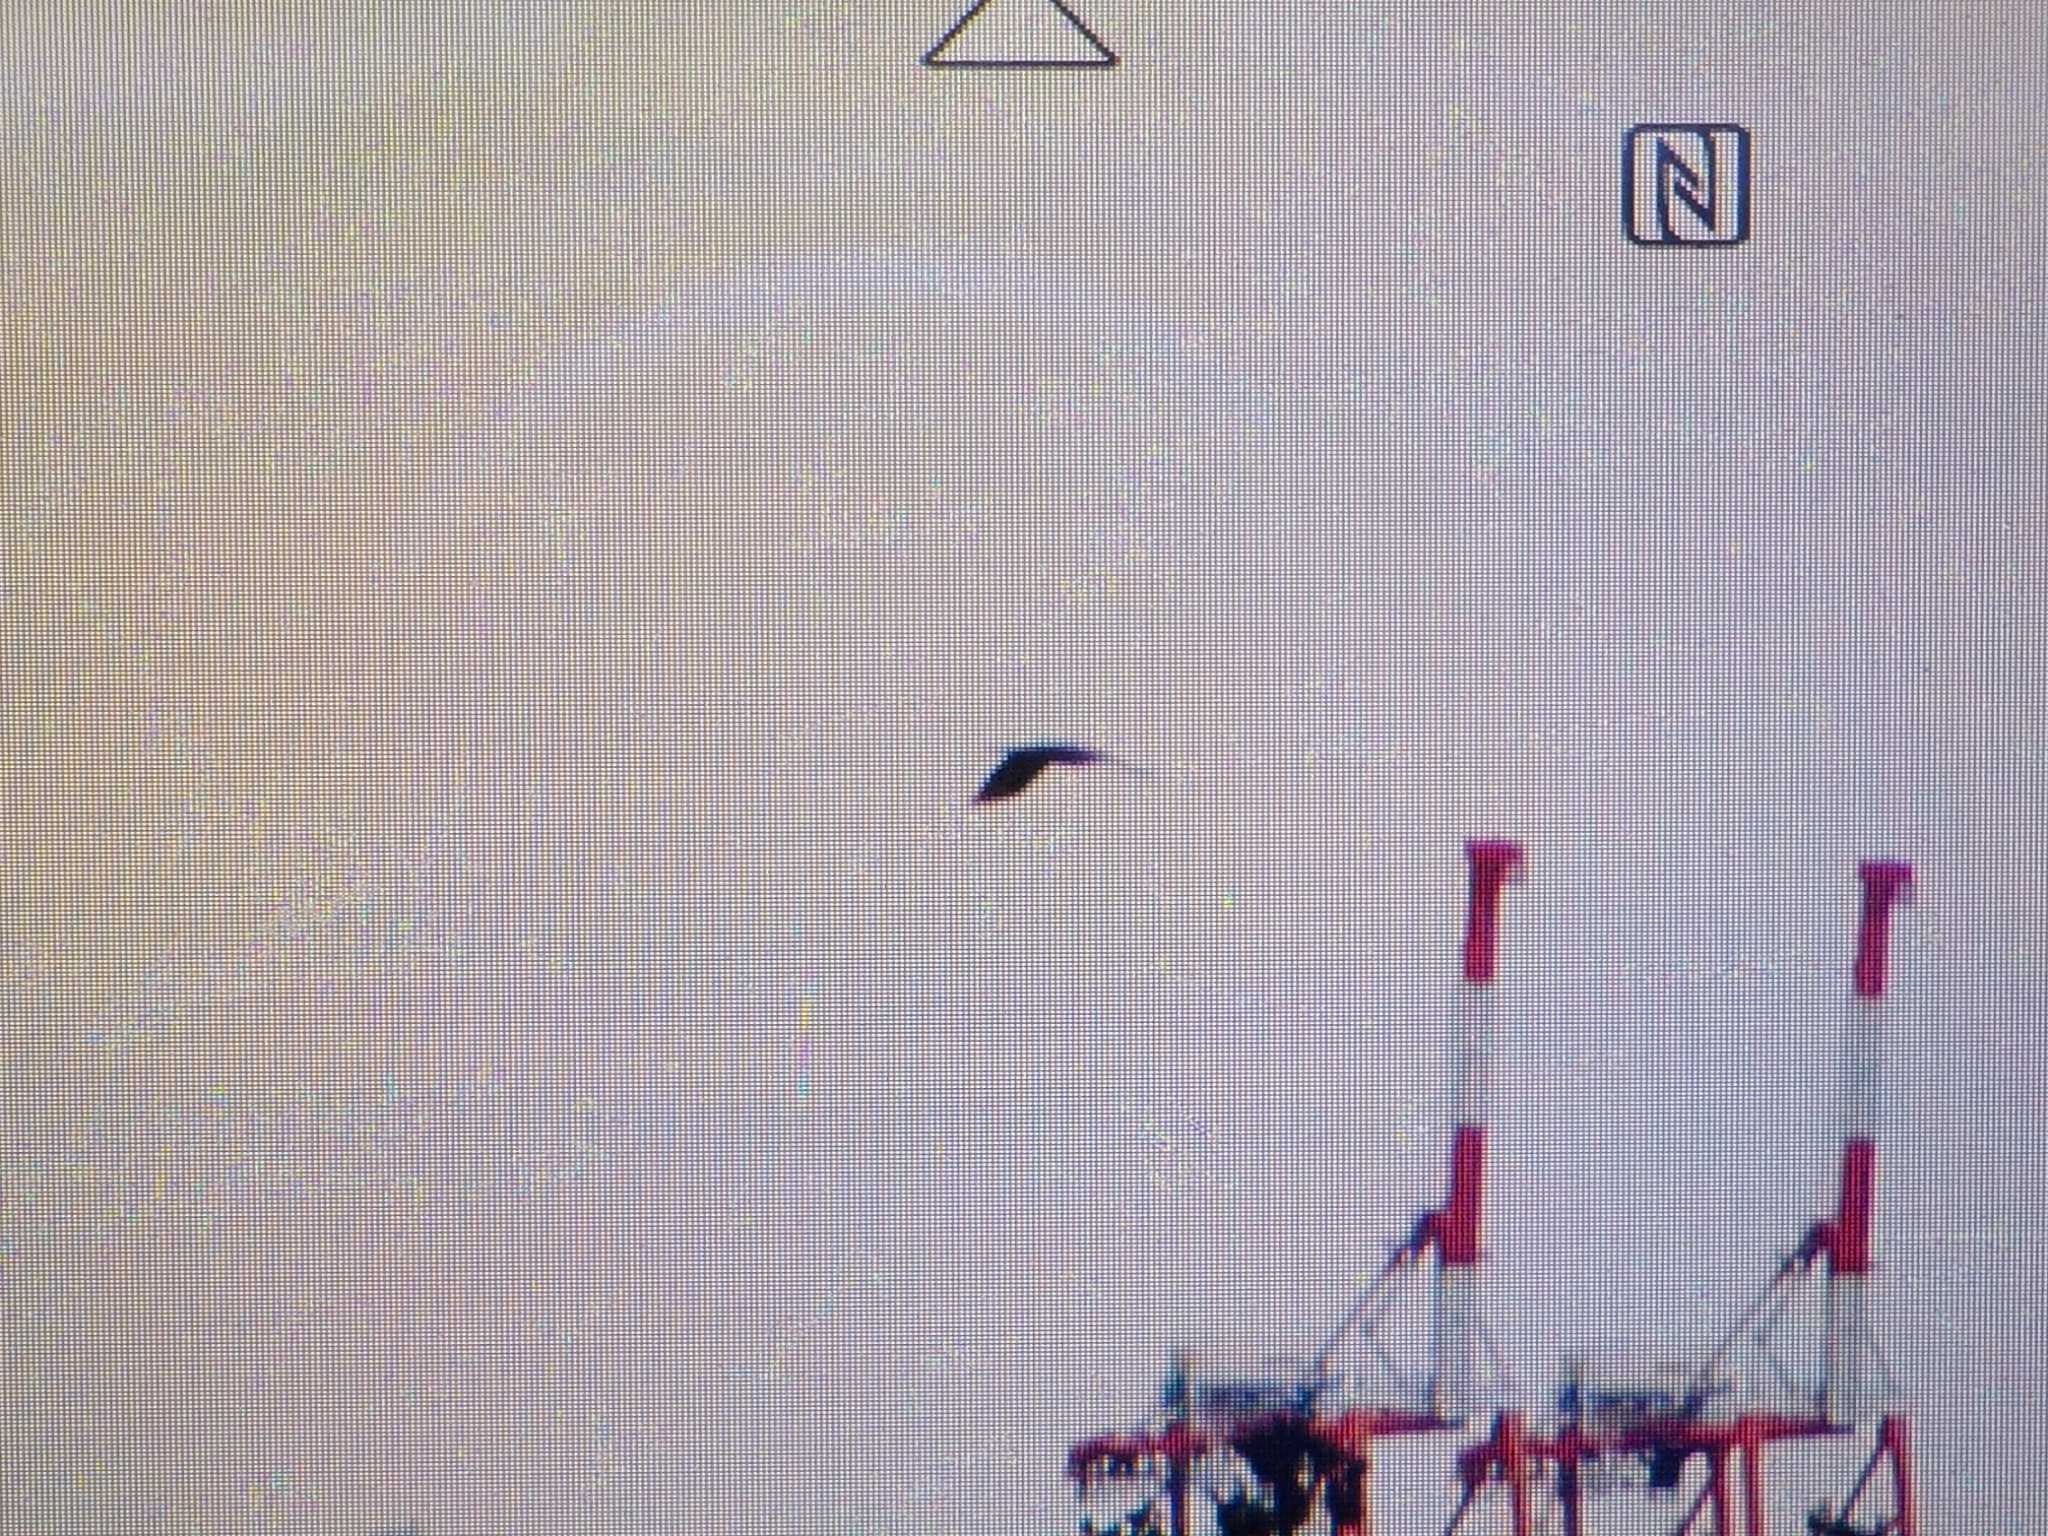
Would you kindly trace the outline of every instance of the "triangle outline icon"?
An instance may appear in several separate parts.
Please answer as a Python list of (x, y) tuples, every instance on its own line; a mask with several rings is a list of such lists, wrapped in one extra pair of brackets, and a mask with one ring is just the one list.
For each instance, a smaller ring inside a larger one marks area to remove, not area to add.
[(950, 57), (945, 56), (997, 0), (976, 0), (922, 57), (921, 63), (934, 68), (1107, 68), (1119, 64), (1118, 56), (1061, 0), (1008, 0), (1012, 4), (1029, 4), (1049, 8), (1073, 36), (1070, 40), (1086, 49), (1086, 56)]

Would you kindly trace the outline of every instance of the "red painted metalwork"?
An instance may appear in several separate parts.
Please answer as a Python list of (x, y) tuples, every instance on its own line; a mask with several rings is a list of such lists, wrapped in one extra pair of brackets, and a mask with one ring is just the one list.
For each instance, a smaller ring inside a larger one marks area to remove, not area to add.
[[(1543, 1474), (1555, 1479), (1565, 1536), (1583, 1536), (1583, 1466), (1608, 1457), (1635, 1457), (1662, 1462), (1666, 1487), (1675, 1484), (1688, 1460), (1705, 1460), (1705, 1481), (1675, 1531), (1686, 1536), (1710, 1510), (1715, 1536), (1768, 1536), (1764, 1459), (1775, 1441), (1851, 1436), (1860, 1399), (1855, 1379), (1863, 1341), (1863, 1288), (1871, 1268), (1875, 1162), (1876, 1021), (1870, 1014), (1852, 1022), (1844, 1069), (1845, 1128), (1836, 1208), (1831, 1218), (1816, 1221), (1694, 1380), (1695, 1387), (1710, 1379), (1721, 1356), (1782, 1298), (1783, 1289), (1825, 1258), (1830, 1289), (1819, 1398), (1812, 1412), (1793, 1414), (1749, 1412), (1718, 1420), (1698, 1415), (1707, 1397), (1689, 1394), (1686, 1411), (1616, 1428), (1600, 1428), (1569, 1420), (1550, 1435), (1530, 1435), (1518, 1415), (1500, 1415), (1489, 1438), (1459, 1454), (1458, 1471), (1465, 1490), (1448, 1530), (1456, 1533), (1487, 1483), (1507, 1486), (1514, 1536), (1524, 1536), (1532, 1482)], [(1895, 1536), (1918, 1536), (1910, 1426), (1902, 1415), (1882, 1419), (1873, 1451), (1838, 1513), (1815, 1512), (1812, 1529), (1848, 1532), (1877, 1528)], [(1863, 895), (1853, 975), (1856, 998), (1874, 1003), (1885, 990), (1890, 911), (1911, 890), (1912, 870), (1904, 862), (1872, 861), (1860, 865)], [(1882, 1465), (1890, 1469), (1894, 1514), (1876, 1528), (1856, 1525), (1858, 1508)], [(1832, 1372), (1848, 1361), (1839, 1402)]]
[[(1845, 1068), (1845, 1129), (1835, 1210), (1816, 1222), (1679, 1398), (1656, 1398), (1650, 1417), (1580, 1417), (1584, 1405), (1547, 1432), (1532, 1431), (1522, 1413), (1500, 1413), (1487, 1439), (1460, 1452), (1456, 1464), (1463, 1492), (1446, 1533), (1459, 1531), (1487, 1485), (1505, 1488), (1511, 1536), (1531, 1536), (1538, 1487), (1554, 1481), (1565, 1536), (1586, 1536), (1587, 1470), (1604, 1460), (1640, 1460), (1653, 1486), (1676, 1489), (1693, 1461), (1704, 1462), (1704, 1480), (1675, 1530), (1686, 1536), (1708, 1519), (1715, 1536), (1767, 1536), (1765, 1458), (1775, 1442), (1852, 1436), (1859, 1414), (1864, 1285), (1871, 1270), (1875, 1161), (1876, 1014), (1866, 1014), (1852, 1026)], [(1499, 891), (1520, 867), (1520, 848), (1504, 840), (1467, 843), (1472, 885), (1462, 961), (1475, 1005), (1460, 1036), (1448, 1183), (1444, 1204), (1423, 1214), (1314, 1359), (1301, 1407), (1196, 1420), (1185, 1388), (1174, 1420), (1161, 1429), (1099, 1436), (1074, 1446), (1068, 1472), (1082, 1488), (1103, 1477), (1156, 1477), (1167, 1487), (1173, 1536), (1187, 1536), (1189, 1472), (1204, 1457), (1233, 1449), (1250, 1458), (1277, 1440), (1287, 1456), (1304, 1447), (1310, 1498), (1320, 1488), (1335, 1536), (1371, 1536), (1372, 1449), (1381, 1437), (1443, 1431), (1461, 1422), (1436, 1393), (1445, 1378), (1447, 1325), (1472, 1319), (1469, 1291), (1446, 1313), (1446, 1277), (1469, 1275), (1478, 1258), (1484, 1181), (1486, 1071), (1490, 1042), (1482, 995), (1496, 972)], [(1324, 1414), (1316, 1405), (1332, 1350), (1349, 1332), (1374, 1330), (1395, 1282), (1434, 1252), (1438, 1266), (1438, 1370), (1427, 1410), (1367, 1405)], [(1788, 1289), (1825, 1259), (1830, 1289), (1819, 1398), (1808, 1410), (1707, 1417), (1717, 1362), (1762, 1319), (1781, 1316)], [(1808, 1518), (1812, 1531), (1918, 1536), (1910, 1423), (1893, 1414), (1879, 1422), (1873, 1450), (1836, 1514), (1823, 1507)], [(1911, 890), (1912, 870), (1902, 862), (1870, 861), (1860, 866), (1863, 898), (1853, 973), (1856, 998), (1875, 1002), (1885, 990), (1890, 911)], [(1858, 1525), (1861, 1507), (1888, 1468), (1893, 1512), (1874, 1526)]]
[(1707, 1484), (1676, 1530), (1689, 1531), (1704, 1507), (1713, 1508), (1716, 1536), (1735, 1536), (1731, 1464), (1738, 1460), (1742, 1469), (1743, 1536), (1768, 1536), (1764, 1501), (1763, 1454), (1774, 1441), (1841, 1435), (1844, 1431), (1817, 1417), (1752, 1412), (1729, 1420), (1670, 1419), (1604, 1432), (1569, 1423), (1551, 1436), (1529, 1434), (1518, 1414), (1500, 1414), (1488, 1439), (1460, 1453), (1457, 1472), (1468, 1493), (1448, 1531), (1455, 1534), (1479, 1489), (1494, 1481), (1507, 1487), (1512, 1532), (1527, 1536), (1534, 1481), (1548, 1467), (1557, 1478), (1567, 1533), (1583, 1531), (1583, 1503), (1578, 1493), (1581, 1465), (1604, 1458), (1660, 1454), (1703, 1457), (1708, 1467)]
[(1084, 1487), (1099, 1479), (1141, 1474), (1154, 1466), (1193, 1460), (1213, 1449), (1214, 1441), (1202, 1431), (1177, 1422), (1162, 1430), (1102, 1434), (1076, 1443), (1069, 1451), (1068, 1476)]
[[(1151, 1478), (1165, 1482), (1174, 1536), (1185, 1536), (1189, 1471), (1207, 1455), (1243, 1450), (1276, 1433), (1293, 1435), (1314, 1449), (1335, 1536), (1371, 1536), (1372, 1447), (1381, 1438), (1448, 1431), (1461, 1423), (1433, 1400), (1426, 1409), (1370, 1403), (1323, 1414), (1311, 1399), (1308, 1408), (1296, 1413), (1259, 1413), (1207, 1423), (1173, 1422), (1163, 1429), (1097, 1436), (1071, 1448), (1067, 1473), (1083, 1490), (1105, 1478)], [(1468, 1277), (1479, 1260), (1486, 1138), (1483, 1114), (1489, 1044), (1483, 1014), (1462, 1021), (1452, 1082), (1453, 1128), (1445, 1203), (1417, 1217), (1410, 1232), (1314, 1356), (1308, 1380), (1321, 1384), (1334, 1350), (1353, 1329), (1370, 1329), (1393, 1284), (1434, 1252), (1441, 1277), (1446, 1268)], [(1523, 850), (1511, 840), (1481, 839), (1466, 843), (1471, 885), (1463, 950), (1463, 977), (1474, 990), (1489, 987), (1496, 971), (1499, 902), (1502, 887), (1520, 872)], [(1441, 1357), (1435, 1363), (1432, 1393), (1445, 1372)], [(1469, 1294), (1457, 1298), (1469, 1310)]]
[[(1895, 1536), (1918, 1536), (1917, 1509), (1914, 1481), (1910, 1421), (1903, 1414), (1885, 1417), (1880, 1426), (1879, 1448), (1872, 1461), (1873, 1469), (1880, 1458), (1888, 1460), (1893, 1475)], [(1853, 1491), (1845, 1505), (1844, 1515), (1854, 1515), (1858, 1494)]]
[[(1871, 1217), (1875, 1177), (1875, 1153), (1872, 1130), (1875, 1059), (1874, 1039), (1847, 1053), (1844, 1066), (1845, 1135), (1841, 1158), (1838, 1209), (1827, 1237), (1830, 1272), (1837, 1275), (1860, 1275), (1869, 1272), (1871, 1260)], [(1886, 986), (1891, 909), (1911, 893), (1912, 867), (1897, 861), (1865, 861), (1859, 868), (1863, 894), (1853, 971), (1854, 995), (1872, 1003), (1882, 997)], [(1861, 1023), (1850, 1028), (1868, 1030), (1875, 1026)]]
[(1860, 998), (1880, 998), (1885, 991), (1890, 913), (1892, 906), (1909, 892), (1914, 878), (1911, 864), (1894, 861), (1865, 861), (1859, 868), (1864, 894), (1854, 972), (1855, 992)]
[(1441, 1259), (1446, 1265), (1476, 1265), (1480, 1255), (1480, 1225), (1486, 1128), (1482, 1125), (1460, 1125), (1454, 1130), (1451, 1152), (1451, 1171), (1447, 1198), (1434, 1229)]
[(1468, 990), (1454, 1047), (1451, 1092), (1452, 1139), (1445, 1204), (1418, 1224), (1418, 1233), (1434, 1244), (1438, 1258), (1431, 1391), (1431, 1408), (1449, 1417), (1460, 1415), (1471, 1401), (1474, 1364), (1481, 1330), (1476, 1272), (1480, 1253), (1492, 1033), (1487, 997), (1497, 966), (1498, 912), (1502, 889), (1522, 869), (1521, 845), (1504, 839), (1474, 839), (1465, 844), (1470, 874), (1463, 968)]
[(1477, 986), (1491, 982), (1495, 973), (1498, 905), (1501, 889), (1516, 873), (1522, 861), (1522, 848), (1516, 842), (1494, 839), (1469, 840), (1465, 848), (1471, 867), (1471, 881), (1464, 955), (1464, 979)]
[(1875, 1164), (1875, 1147), (1868, 1138), (1846, 1140), (1842, 1151), (1837, 1216), (1828, 1233), (1828, 1256), (1831, 1272), (1838, 1274), (1865, 1274), (1871, 1267), (1871, 1235)]

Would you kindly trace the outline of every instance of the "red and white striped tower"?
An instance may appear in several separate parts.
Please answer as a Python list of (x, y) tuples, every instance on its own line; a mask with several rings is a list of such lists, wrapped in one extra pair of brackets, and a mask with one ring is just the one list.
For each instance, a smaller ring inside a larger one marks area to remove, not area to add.
[(1463, 960), (1466, 991), (1453, 1049), (1451, 1166), (1447, 1199), (1434, 1221), (1438, 1259), (1432, 1349), (1434, 1367), (1428, 1408), (1441, 1419), (1458, 1419), (1471, 1404), (1480, 1329), (1477, 1284), (1489, 1085), (1494, 1029), (1489, 994), (1495, 972), (1498, 905), (1503, 885), (1521, 872), (1522, 852), (1519, 843), (1503, 840), (1472, 840), (1465, 845), (1470, 868), (1470, 894)]
[(1865, 1383), (1871, 1344), (1866, 1308), (1868, 1276), (1871, 1269), (1876, 1120), (1879, 1092), (1881, 1001), (1885, 992), (1890, 915), (1893, 904), (1910, 896), (1913, 869), (1903, 862), (1867, 861), (1859, 866), (1863, 897), (1854, 969), (1855, 1011), (1847, 1026), (1843, 1091), (1844, 1112), (1838, 1207), (1826, 1235), (1828, 1274), (1822, 1348), (1821, 1411), (1828, 1423), (1849, 1426), (1866, 1414)]

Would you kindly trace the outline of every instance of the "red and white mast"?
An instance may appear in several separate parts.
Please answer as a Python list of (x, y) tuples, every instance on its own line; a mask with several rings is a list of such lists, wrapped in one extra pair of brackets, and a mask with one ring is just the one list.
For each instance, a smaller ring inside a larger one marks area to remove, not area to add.
[(1472, 840), (1465, 845), (1470, 868), (1470, 894), (1463, 957), (1465, 987), (1453, 1050), (1451, 1116), (1453, 1125), (1447, 1198), (1431, 1224), (1438, 1253), (1429, 1409), (1440, 1418), (1455, 1419), (1471, 1404), (1480, 1331), (1477, 1282), (1488, 1105), (1494, 1030), (1489, 994), (1495, 973), (1499, 899), (1503, 885), (1521, 872), (1522, 848), (1507, 840)]
[(1879, 1090), (1881, 1005), (1886, 985), (1890, 914), (1894, 904), (1911, 896), (1912, 868), (1904, 862), (1866, 861), (1858, 868), (1864, 894), (1854, 966), (1854, 1013), (1847, 1026), (1844, 1059), (1843, 1130), (1837, 1211), (1823, 1229), (1828, 1271), (1822, 1348), (1821, 1413), (1831, 1425), (1857, 1423), (1866, 1414), (1865, 1381), (1872, 1346), (1867, 1316), (1867, 1285), (1871, 1267), (1876, 1125)]

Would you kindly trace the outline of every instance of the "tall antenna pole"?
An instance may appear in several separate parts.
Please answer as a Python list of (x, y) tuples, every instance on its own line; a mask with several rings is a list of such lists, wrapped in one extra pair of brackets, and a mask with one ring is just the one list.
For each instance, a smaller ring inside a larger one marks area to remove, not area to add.
[(1829, 1424), (1854, 1424), (1865, 1414), (1865, 1377), (1871, 1345), (1867, 1317), (1867, 1278), (1871, 1267), (1876, 1125), (1879, 1090), (1881, 1000), (1885, 993), (1891, 908), (1911, 894), (1912, 868), (1903, 862), (1867, 861), (1859, 866), (1863, 897), (1854, 969), (1855, 1012), (1847, 1027), (1844, 1058), (1843, 1133), (1837, 1211), (1825, 1238), (1828, 1272), (1822, 1358), (1821, 1411)]
[(1520, 844), (1503, 840), (1472, 840), (1465, 845), (1470, 868), (1470, 894), (1463, 958), (1466, 992), (1454, 1042), (1451, 1107), (1453, 1126), (1448, 1194), (1434, 1220), (1438, 1254), (1430, 1411), (1443, 1418), (1458, 1418), (1471, 1403), (1479, 1329), (1477, 1283), (1489, 1085), (1494, 1028), (1488, 994), (1495, 974), (1498, 906), (1502, 885), (1519, 874), (1523, 859)]

